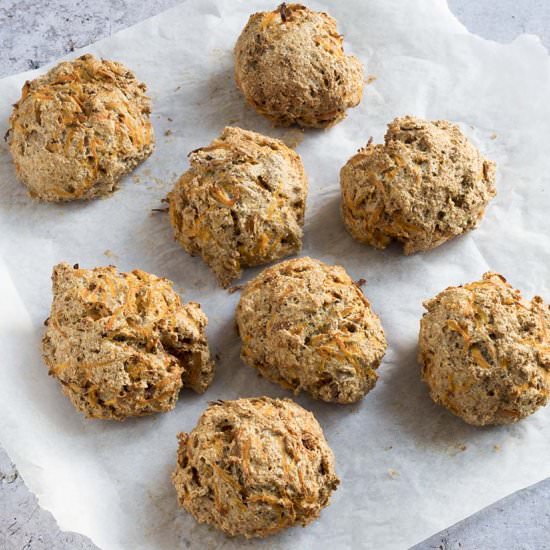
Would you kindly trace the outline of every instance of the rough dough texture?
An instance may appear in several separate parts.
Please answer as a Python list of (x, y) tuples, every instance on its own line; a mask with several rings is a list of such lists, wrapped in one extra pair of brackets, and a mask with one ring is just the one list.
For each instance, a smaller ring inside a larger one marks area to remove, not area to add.
[(305, 525), (317, 518), (339, 483), (334, 468), (334, 457), (313, 414), (291, 401), (262, 397), (211, 403), (191, 433), (180, 433), (177, 466), (172, 478), (178, 495), (179, 503), (201, 523), (208, 523), (230, 536), (263, 537), (297, 524)]
[(78, 199), (89, 199), (109, 194), (116, 188), (121, 177), (150, 155), (154, 147), (153, 131), (149, 118), (151, 101), (145, 94), (145, 84), (139, 82), (132, 72), (119, 63), (97, 59), (91, 55), (85, 55), (70, 62), (62, 62), (42, 76), (24, 84), (21, 98), (14, 106), (8, 133), (8, 143), (19, 179), (27, 186), (32, 197), (47, 201), (68, 201)]
[(330, 266), (307, 257), (282, 262), (266, 270), (244, 287), (236, 314), (238, 329), (242, 340), (241, 357), (249, 365), (259, 370), (263, 376), (299, 393), (302, 389), (318, 399), (346, 404), (358, 401), (373, 388), (377, 379), (376, 371), (385, 352), (386, 342), (381, 324), (362, 292), (341, 266)]
[(82, 269), (62, 263), (53, 268), (53, 301), (43, 341), (43, 356), (51, 374), (61, 383), (63, 392), (69, 397), (75, 407), (89, 417), (122, 420), (127, 417), (167, 411), (174, 409), (182, 384), (201, 394), (209, 386), (214, 374), (214, 365), (211, 360), (204, 331), (208, 320), (197, 303), (182, 304), (169, 281), (138, 270), (127, 273), (118, 273), (114, 267), (101, 267), (93, 269)]
[(190, 153), (190, 169), (182, 175), (169, 196), (170, 216), (175, 235), (186, 251), (193, 255), (200, 254), (216, 275), (221, 285), (227, 286), (235, 279), (241, 276), (243, 267), (264, 264), (300, 251), (307, 187), (307, 180), (300, 157), (280, 141), (252, 132), (226, 126), (220, 137), (207, 146)]
[(341, 171), (342, 205), (343, 219), (348, 230), (356, 240), (383, 249), (394, 239), (403, 243), (405, 255), (431, 249), (458, 235), (475, 227), (481, 218), (488, 203), (495, 194), (495, 164), (483, 157), (475, 147), (466, 139), (457, 126), (442, 120), (431, 122), (409, 116), (395, 119), (389, 126), (382, 145), (369, 144), (350, 159)]
[(335, 20), (327, 14), (315, 12), (299, 4), (282, 5), (272, 12), (262, 12), (251, 15), (235, 46), (235, 77), (238, 86), (254, 109), (280, 126), (295, 124), (302, 126), (322, 128), (334, 124), (345, 117), (345, 110), (360, 104), (364, 80), (363, 69), (358, 58), (344, 54), (342, 36), (338, 34)]
[(421, 321), (419, 344), (419, 360), (422, 366), (422, 377), (429, 387), (433, 399), (470, 424), (476, 425), (505, 424), (517, 421), (531, 414), (547, 403), (550, 390), (550, 309), (538, 295), (529, 302), (523, 299), (519, 291), (512, 288), (500, 274), (487, 272), (481, 280), (461, 286), (448, 288), (424, 304), (427, 311)]

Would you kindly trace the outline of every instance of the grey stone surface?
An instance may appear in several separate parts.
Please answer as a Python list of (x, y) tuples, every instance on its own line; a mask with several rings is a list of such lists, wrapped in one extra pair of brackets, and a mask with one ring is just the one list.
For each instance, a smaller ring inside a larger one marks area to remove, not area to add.
[[(37, 67), (75, 49), (86, 45), (175, 5), (182, 0), (0, 0), (0, 77)], [(550, 480), (546, 480), (502, 500), (416, 546), (415, 550), (439, 549), (444, 550), (550, 550)], [(29, 492), (5, 452), (0, 447), (0, 550), (89, 550), (97, 548), (87, 538), (77, 534), (60, 532), (52, 515), (39, 507), (35, 496)], [(509, 42), (522, 32), (538, 34), (547, 48), (550, 48), (550, 0), (449, 0), (450, 7), (469, 30), (484, 37), (503, 42)]]
[(97, 550), (96, 546), (87, 538), (75, 533), (60, 531), (52, 514), (40, 508), (36, 498), (25, 486), (15, 467), (11, 462), (5, 452), (0, 447), (0, 550)]
[(421, 543), (415, 546), (410, 550), (550, 550), (550, 479), (548, 479), (503, 499)]
[(0, 77), (38, 67), (77, 48), (83, 47), (89, 44), (178, 4), (182, 0), (0, 0)]
[(452, 12), (465, 24), (469, 31), (486, 38), (505, 43), (510, 42), (520, 34), (524, 33), (535, 34), (539, 36), (547, 49), (550, 49), (550, 2), (545, 0), (447, 0)]

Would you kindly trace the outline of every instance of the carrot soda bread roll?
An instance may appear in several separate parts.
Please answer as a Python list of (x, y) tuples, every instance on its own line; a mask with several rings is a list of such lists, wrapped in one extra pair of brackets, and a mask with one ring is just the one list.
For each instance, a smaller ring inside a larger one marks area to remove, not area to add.
[(182, 304), (169, 281), (139, 270), (128, 273), (117, 272), (114, 267), (100, 267), (93, 269), (84, 269), (62, 263), (53, 268), (53, 301), (43, 341), (43, 356), (51, 375), (60, 382), (62, 390), (70, 399), (77, 410), (92, 418), (123, 420), (127, 417), (168, 411), (174, 408), (182, 385), (200, 393), (204, 392), (212, 380), (214, 371), (204, 331), (208, 320), (197, 303)]
[(91, 55), (85, 55), (72, 61), (60, 63), (44, 75), (24, 84), (20, 100), (14, 105), (8, 132), (8, 143), (19, 179), (26, 185), (32, 197), (46, 201), (68, 201), (78, 199), (90, 199), (109, 194), (115, 189), (123, 175), (129, 172), (153, 152), (154, 138), (150, 117), (150, 100), (145, 94), (146, 86), (137, 80), (133, 73), (120, 63), (97, 59)]
[(300, 156), (278, 140), (238, 128), (226, 127), (220, 136), (209, 145), (189, 153), (191, 167), (181, 177), (169, 195), (170, 219), (176, 238), (187, 252), (193, 255), (199, 254), (215, 274), (220, 284), (225, 287), (241, 275), (244, 267), (265, 264), (297, 252), (301, 249), (303, 223), (308, 184)]
[(386, 350), (386, 340), (379, 320), (361, 290), (351, 279), (342, 267), (329, 265), (307, 257), (284, 261), (265, 270), (243, 288), (236, 314), (236, 320), (242, 342), (241, 355), (243, 361), (269, 379), (297, 392), (305, 391), (317, 399), (345, 404), (358, 401), (375, 386), (377, 378), (376, 371)]
[(344, 222), (351, 235), (359, 241), (380, 248), (385, 248), (393, 239), (403, 243), (405, 255), (429, 250), (475, 227), (480, 221), (489, 202), (495, 195), (495, 164), (483, 157), (454, 124), (441, 120), (432, 122), (409, 116), (395, 119), (388, 127), (384, 144), (374, 145), (370, 142), (346, 163), (341, 171), (342, 211)]
[(229, 536), (264, 537), (295, 525), (307, 525), (319, 516), (339, 482), (335, 472), (333, 454), (326, 441), (320, 426), (312, 414), (290, 400), (273, 399), (262, 397), (213, 402), (200, 418), (196, 427), (189, 433), (180, 433), (177, 465), (172, 477), (180, 503), (198, 522), (212, 525)]
[(363, 67), (356, 57), (344, 54), (343, 37), (338, 33), (335, 20), (327, 14), (313, 11), (301, 4), (282, 4), (273, 12), (261, 12), (251, 15), (235, 46), (235, 80), (247, 100), (257, 112), (272, 120), (275, 124), (284, 126), (296, 124), (301, 126), (323, 128), (334, 124), (344, 118), (347, 109), (358, 105), (361, 99), (364, 81)]
[(469, 423), (478, 426), (512, 423), (528, 416), (547, 403), (550, 390), (550, 308), (536, 295), (530, 302), (522, 298), (520, 291), (513, 289), (500, 274), (488, 272), (478, 281), (456, 287), (451, 286), (423, 304), (427, 310), (421, 321), (419, 341), (419, 361), (422, 366), (422, 377), (429, 387), (432, 399)]

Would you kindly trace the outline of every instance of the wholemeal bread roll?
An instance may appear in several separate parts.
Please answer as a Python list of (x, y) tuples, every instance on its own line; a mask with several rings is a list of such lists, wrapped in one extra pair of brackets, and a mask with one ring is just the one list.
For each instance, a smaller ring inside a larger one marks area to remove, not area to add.
[(297, 393), (304, 390), (317, 399), (345, 404), (358, 401), (375, 386), (377, 378), (376, 371), (385, 352), (386, 342), (381, 324), (362, 292), (341, 267), (328, 265), (307, 257), (284, 261), (265, 270), (243, 288), (236, 314), (237, 325), (242, 342), (241, 357), (249, 365), (259, 370), (262, 375)]
[(253, 132), (228, 127), (211, 144), (190, 153), (190, 169), (182, 175), (169, 196), (170, 217), (176, 238), (187, 252), (200, 255), (213, 271), (221, 285), (225, 287), (241, 275), (244, 267), (264, 264), (298, 252), (301, 248), (303, 223), (308, 184), (300, 157), (280, 141)]
[(77, 409), (88, 417), (121, 420), (127, 417), (168, 411), (174, 408), (182, 385), (201, 393), (205, 391), (214, 376), (214, 365), (211, 360), (204, 331), (208, 320), (197, 303), (182, 304), (169, 281), (138, 270), (122, 274), (113, 267), (100, 267), (93, 269), (82, 269), (62, 263), (53, 268), (53, 301), (43, 341), (43, 356), (51, 375), (59, 381), (62, 389)]
[(525, 418), (547, 403), (550, 390), (550, 309), (538, 295), (529, 302), (523, 299), (519, 291), (512, 288), (500, 274), (487, 272), (481, 280), (460, 286), (448, 288), (423, 304), (427, 310), (421, 321), (419, 344), (419, 360), (422, 366), (422, 377), (429, 387), (433, 399), (470, 424), (477, 425), (506, 424)]
[(180, 433), (177, 465), (172, 478), (180, 503), (198, 522), (210, 524), (230, 536), (264, 537), (294, 525), (306, 525), (318, 517), (339, 482), (334, 469), (334, 458), (318, 423), (312, 414), (291, 401), (263, 397), (211, 403), (191, 433)]
[(364, 81), (363, 69), (359, 60), (353, 56), (345, 55), (342, 43), (343, 39), (337, 30), (336, 21), (326, 13), (315, 12), (300, 4), (283, 4), (271, 12), (261, 12), (251, 15), (235, 46), (235, 79), (246, 99), (256, 111), (270, 119), (276, 124), (285, 126), (295, 124), (302, 126), (322, 128), (332, 125), (344, 118), (346, 110), (360, 103)]
[(483, 216), (486, 207), (495, 194), (495, 164), (484, 157), (464, 136), (456, 125), (441, 120), (432, 122), (408, 116), (396, 119), (389, 125), (384, 144), (378, 145), (369, 144), (350, 159), (341, 171), (342, 211), (344, 222), (351, 235), (359, 241), (380, 248), (385, 248), (393, 239), (403, 243), (405, 255), (429, 250), (475, 227)]
[(68, 201), (78, 199), (90, 199), (109, 194), (116, 188), (121, 178), (151, 154), (154, 147), (154, 137), (150, 117), (150, 100), (145, 94), (146, 86), (137, 80), (132, 72), (119, 63), (97, 59), (91, 55), (85, 55), (72, 61), (60, 63), (44, 75), (24, 84), (21, 98), (14, 107), (8, 132), (8, 142), (18, 177), (27, 187), (32, 197), (46, 201)]

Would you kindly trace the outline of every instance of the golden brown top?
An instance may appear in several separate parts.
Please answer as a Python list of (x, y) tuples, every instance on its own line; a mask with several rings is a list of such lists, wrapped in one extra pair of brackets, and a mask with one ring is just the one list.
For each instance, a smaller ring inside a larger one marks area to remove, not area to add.
[(265, 270), (244, 287), (236, 314), (236, 318), (242, 343), (241, 356), (246, 363), (258, 369), (263, 375), (296, 392), (304, 390), (316, 398), (339, 403), (351, 403), (360, 399), (375, 386), (377, 378), (376, 371), (385, 352), (386, 342), (381, 324), (364, 295), (342, 267), (329, 265), (307, 257), (303, 257), (282, 262)]
[(204, 332), (207, 320), (197, 303), (182, 304), (169, 281), (139, 270), (128, 273), (120, 273), (113, 267), (82, 269), (61, 263), (55, 266), (53, 273), (53, 302), (43, 341), (43, 356), (51, 374), (61, 382), (64, 391), (81, 411), (91, 417), (121, 419), (125, 417), (172, 409), (183, 383), (201, 394), (212, 380), (214, 369), (209, 353)]
[(370, 142), (346, 163), (341, 171), (342, 211), (347, 228), (356, 239), (379, 248), (385, 248), (394, 238), (404, 244), (404, 252), (408, 254), (433, 248), (453, 237), (476, 226), (490, 200), (495, 194), (495, 164), (484, 158), (455, 125), (443, 120), (428, 121), (408, 116), (395, 119), (388, 127), (384, 144), (374, 145)]
[(85, 55), (72, 61), (60, 63), (43, 76), (25, 83), (20, 100), (15, 105), (10, 119), (9, 144), (19, 177), (29, 188), (31, 195), (44, 200), (61, 200), (86, 199), (110, 192), (122, 175), (131, 169), (152, 152), (154, 140), (150, 119), (150, 100), (145, 94), (145, 85), (137, 80), (132, 72), (117, 62), (96, 59), (93, 55)]
[(179, 438), (178, 464), (172, 478), (181, 503), (199, 522), (211, 524), (230, 536), (262, 537), (296, 524), (306, 525), (317, 517), (339, 482), (334, 470), (334, 458), (320, 427), (312, 414), (291, 401), (263, 397), (212, 402), (190, 434), (180, 433)]
[(259, 112), (280, 125), (298, 124), (303, 126), (322, 127), (329, 126), (344, 118), (346, 109), (357, 105), (361, 98), (364, 78), (361, 64), (356, 57), (344, 55), (342, 36), (337, 32), (336, 21), (326, 13), (315, 12), (300, 4), (283, 4), (271, 12), (261, 12), (251, 15), (235, 46), (235, 76), (237, 84), (250, 104)]
[(506, 423), (516, 421), (530, 414), (547, 402), (550, 391), (550, 309), (538, 295), (529, 302), (498, 273), (487, 272), (481, 280), (456, 287), (448, 288), (424, 304), (427, 310), (421, 322), (419, 359), (423, 366), (423, 377), (430, 387), (433, 398), (470, 423), (478, 425)]
[(209, 145), (190, 153), (190, 169), (184, 173), (169, 196), (171, 221), (177, 239), (190, 254), (200, 254), (216, 275), (222, 285), (227, 286), (240, 275), (243, 267), (263, 264), (296, 252), (301, 248), (302, 227), (307, 193), (307, 180), (299, 155), (278, 140), (238, 128), (226, 127), (220, 136)]

